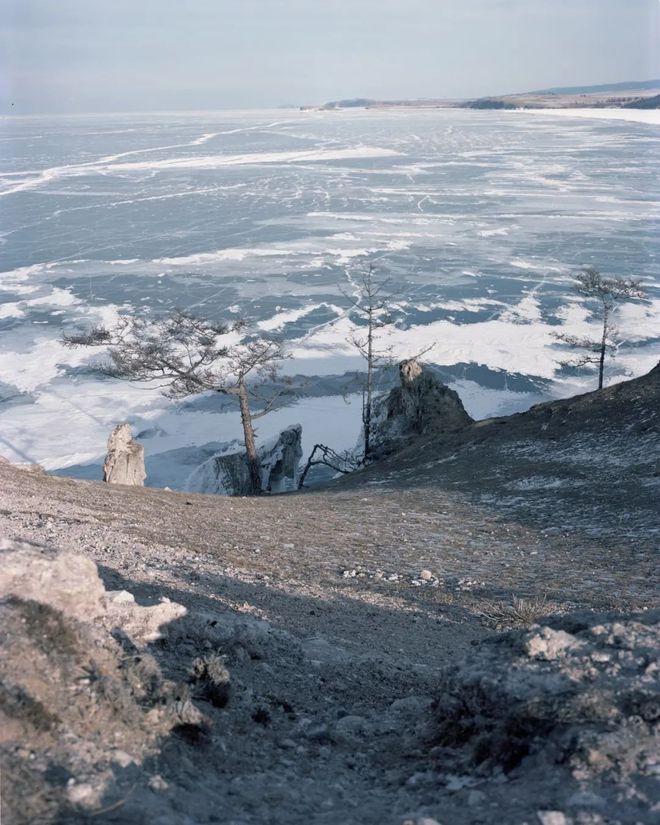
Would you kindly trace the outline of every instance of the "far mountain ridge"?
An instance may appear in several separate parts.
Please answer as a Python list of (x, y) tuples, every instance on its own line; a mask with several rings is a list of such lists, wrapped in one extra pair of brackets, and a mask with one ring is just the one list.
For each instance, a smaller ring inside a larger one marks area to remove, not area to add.
[(512, 94), (488, 96), (470, 99), (428, 98), (382, 100), (360, 97), (327, 102), (319, 107), (304, 107), (300, 108), (320, 108), (326, 110), (350, 108), (458, 108), (485, 109), (552, 108), (660, 108), (660, 78), (643, 81), (628, 81), (617, 83), (586, 86), (558, 87)]
[(614, 92), (654, 90), (660, 88), (660, 79), (654, 79), (643, 81), (628, 81), (615, 83), (596, 85), (588, 85), (568, 87), (556, 87), (532, 91), (531, 94), (545, 94), (549, 95), (558, 94), (584, 94)]

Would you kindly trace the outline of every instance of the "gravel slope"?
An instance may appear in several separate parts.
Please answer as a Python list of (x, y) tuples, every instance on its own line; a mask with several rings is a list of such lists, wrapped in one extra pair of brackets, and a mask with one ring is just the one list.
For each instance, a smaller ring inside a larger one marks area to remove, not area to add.
[[(448, 443), (419, 447), (322, 491), (259, 499), (230, 499), (74, 481), (0, 463), (0, 531), (3, 535), (83, 554), (97, 563), (107, 590), (127, 589), (145, 606), (166, 597), (187, 607), (187, 618), (173, 622), (166, 637), (149, 648), (166, 678), (185, 683), (196, 658), (219, 654), (232, 676), (232, 698), (227, 708), (214, 707), (202, 694), (195, 700), (210, 724), (204, 743), (168, 736), (142, 765), (115, 771), (115, 781), (92, 821), (180, 823), (400, 823), (432, 817), (441, 822), (583, 822), (646, 821), (644, 798), (614, 820), (568, 812), (564, 820), (541, 818), (567, 800), (551, 777), (526, 789), (525, 775), (509, 776), (496, 765), (484, 775), (438, 752), (429, 759), (435, 722), (431, 712), (445, 668), (487, 645), (490, 634), (577, 609), (644, 610), (655, 601), (654, 562), (658, 532), (653, 450), (658, 446), (657, 370), (650, 380), (573, 403), (568, 414), (542, 410), (481, 426)], [(569, 486), (578, 474), (588, 472), (588, 491)], [(589, 446), (576, 466), (576, 438)], [(578, 793), (579, 781), (568, 778), (564, 790)], [(73, 809), (65, 822), (89, 815)], [(565, 434), (558, 443), (555, 426)]]

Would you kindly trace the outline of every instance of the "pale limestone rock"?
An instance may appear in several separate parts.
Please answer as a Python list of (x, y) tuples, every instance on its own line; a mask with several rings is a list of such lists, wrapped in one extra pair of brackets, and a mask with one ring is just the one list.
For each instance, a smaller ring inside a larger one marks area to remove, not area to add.
[[(136, 768), (148, 755), (152, 756), (173, 728), (182, 724), (200, 727), (202, 716), (189, 702), (179, 702), (181, 694), (174, 684), (164, 679), (154, 658), (135, 644), (152, 636), (160, 621), (182, 615), (184, 608), (167, 603), (151, 608), (140, 607), (126, 594), (106, 594), (94, 564), (84, 556), (50, 550), (34, 544), (0, 541), (0, 682), (2, 686), (0, 716), (0, 759), (3, 775), (2, 821), (18, 823), (77, 821), (81, 816), (101, 813), (108, 799), (121, 799), (127, 785), (115, 786), (117, 771)], [(66, 781), (49, 779), (46, 768)], [(20, 782), (12, 781), (18, 765)]]
[(69, 552), (51, 553), (33, 545), (4, 541), (0, 546), (0, 596), (14, 595), (44, 603), (80, 621), (91, 621), (96, 619), (105, 611), (102, 602), (105, 590), (94, 562), (83, 556)]
[(81, 622), (93, 622), (111, 631), (118, 627), (137, 647), (161, 637), (161, 627), (186, 614), (186, 608), (163, 598), (158, 605), (147, 607), (137, 605), (133, 596), (126, 591), (106, 591), (93, 562), (84, 556), (68, 552), (53, 552), (32, 545), (6, 541), (0, 543), (0, 597), (14, 596), (43, 603)]
[(186, 609), (181, 605), (172, 602), (165, 597), (156, 605), (145, 607), (137, 605), (132, 594), (123, 591), (108, 591), (104, 596), (103, 601), (107, 611), (107, 616), (110, 621), (121, 628), (124, 633), (137, 645), (143, 645), (161, 638), (164, 626), (186, 614)]
[(542, 825), (568, 825), (568, 820), (562, 811), (537, 811), (537, 817)]
[(532, 657), (549, 661), (556, 659), (567, 652), (580, 646), (580, 642), (573, 636), (561, 630), (557, 631), (545, 626), (536, 634), (531, 636), (526, 642), (526, 649), (528, 654)]
[(144, 461), (144, 448), (133, 439), (129, 423), (124, 423), (119, 425), (113, 430), (108, 439), (106, 458), (103, 467), (103, 480), (108, 483), (135, 486), (143, 486), (146, 475)]

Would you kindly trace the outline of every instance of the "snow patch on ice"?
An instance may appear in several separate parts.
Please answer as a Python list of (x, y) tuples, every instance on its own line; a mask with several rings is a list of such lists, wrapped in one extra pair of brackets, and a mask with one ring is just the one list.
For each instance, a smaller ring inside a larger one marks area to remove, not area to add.
[(257, 326), (261, 329), (268, 332), (273, 331), (280, 330), (286, 325), (299, 320), (312, 313), (318, 309), (325, 308), (330, 310), (339, 316), (344, 312), (340, 307), (326, 302), (322, 302), (317, 304), (312, 304), (291, 310), (277, 311), (276, 314), (269, 318), (258, 322)]
[[(13, 194), (42, 186), (61, 179), (93, 174), (105, 174), (188, 169), (216, 169), (235, 166), (339, 161), (343, 160), (392, 157), (402, 154), (392, 149), (369, 146), (357, 146), (334, 149), (324, 149), (320, 148), (304, 151), (259, 152), (232, 155), (222, 154), (201, 156), (197, 155), (156, 160), (116, 162), (123, 155), (109, 156), (96, 162), (64, 165), (37, 171), (27, 171), (21, 173), (26, 179), (14, 184), (6, 185), (6, 178), (2, 179), (5, 183), (5, 188), (0, 190), (0, 196)], [(125, 154), (137, 153), (145, 150), (136, 150)], [(159, 147), (163, 149), (175, 147)]]
[(609, 108), (597, 109), (586, 108), (582, 109), (574, 108), (570, 109), (528, 109), (511, 111), (510, 114), (519, 114), (546, 115), (570, 118), (581, 118), (603, 120), (615, 120), (641, 123), (660, 126), (660, 110), (645, 110)]

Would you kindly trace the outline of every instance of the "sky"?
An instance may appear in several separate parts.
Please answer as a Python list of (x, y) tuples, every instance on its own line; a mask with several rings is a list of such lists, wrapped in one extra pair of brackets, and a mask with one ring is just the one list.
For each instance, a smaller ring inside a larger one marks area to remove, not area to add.
[(461, 98), (518, 92), (550, 87), (660, 78), (660, 0), (0, 0), (0, 113), (151, 111), (265, 107), (312, 104), (345, 98)]

